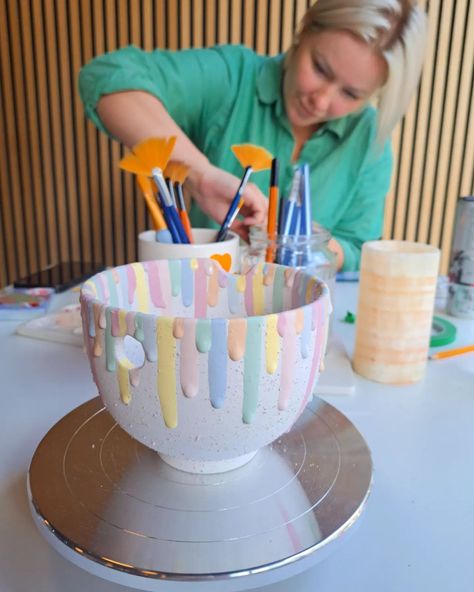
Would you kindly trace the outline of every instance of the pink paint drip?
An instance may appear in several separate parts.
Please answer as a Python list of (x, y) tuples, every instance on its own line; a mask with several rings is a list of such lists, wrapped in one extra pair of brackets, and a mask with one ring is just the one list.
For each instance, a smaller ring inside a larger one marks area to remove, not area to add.
[(283, 331), (281, 350), (281, 358), (282, 362), (281, 369), (280, 390), (278, 403), (278, 407), (281, 411), (287, 408), (294, 374), (296, 355), (296, 337), (294, 317), (294, 311), (286, 311), (279, 316), (289, 317), (286, 320), (286, 325)]
[(100, 285), (101, 290), (104, 297), (105, 302), (108, 303), (110, 298), (110, 294), (107, 283), (104, 279), (104, 273), (99, 273), (96, 279)]
[(323, 355), (322, 348), (323, 344), (322, 341), (324, 337), (324, 314), (320, 301), (313, 302), (312, 309), (313, 323), (317, 325), (317, 332), (315, 337), (315, 341), (313, 357), (310, 373), (304, 397), (298, 413), (298, 418), (305, 408), (312, 393), (312, 391), (316, 374), (319, 369), (321, 361), (321, 356)]
[[(170, 305), (172, 298), (172, 292), (170, 275), (170, 271), (168, 261), (164, 261), (160, 262), (155, 263), (157, 267), (159, 275), (159, 280), (161, 292), (162, 300), (162, 307), (166, 309)], [(170, 314), (171, 314), (171, 311), (166, 311)]]
[(207, 315), (207, 277), (206, 270), (203, 260), (198, 260), (198, 267), (195, 271), (195, 318), (205, 318)]
[(119, 314), (119, 310), (117, 309), (112, 309), (111, 312), (111, 332), (112, 336), (116, 337), (120, 336)]
[(161, 308), (165, 308), (166, 304), (162, 294), (160, 282), (162, 278), (166, 273), (160, 275), (159, 262), (148, 262), (143, 264), (148, 273), (148, 277), (150, 293), (152, 302), (155, 307)]
[(224, 288), (227, 287), (229, 279), (228, 275), (225, 271), (220, 268), (218, 270), (218, 284), (220, 288)]
[(126, 265), (126, 271), (128, 283), (128, 303), (131, 304), (133, 303), (135, 293), (136, 289), (136, 278), (135, 271), (132, 265)]
[(283, 338), (285, 334), (286, 330), (286, 323), (287, 325), (286, 317), (284, 312), (283, 312), (278, 315), (277, 322), (277, 330), (279, 335)]
[(195, 331), (196, 323), (195, 319), (184, 319), (183, 336), (180, 341), (180, 377), (181, 385), (184, 395), (190, 398), (194, 397), (198, 393), (199, 387), (199, 376), (198, 369), (199, 353), (196, 346)]
[(127, 334), (132, 336), (133, 337), (135, 333), (135, 312), (131, 311), (130, 311), (126, 313), (126, 320)]

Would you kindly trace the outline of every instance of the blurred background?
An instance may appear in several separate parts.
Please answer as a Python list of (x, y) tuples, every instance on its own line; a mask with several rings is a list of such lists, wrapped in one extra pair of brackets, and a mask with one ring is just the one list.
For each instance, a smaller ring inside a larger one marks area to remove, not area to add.
[[(311, 1), (305, 0), (0, 0), (0, 287), (57, 261), (97, 260), (113, 266), (136, 259), (136, 234), (150, 226), (143, 199), (138, 195), (131, 175), (123, 175), (116, 165), (124, 149), (107, 138), (86, 121), (77, 90), (77, 74), (82, 65), (98, 54), (133, 43), (146, 49), (199, 47), (238, 42), (272, 55), (288, 49), (297, 23)], [(418, 93), (393, 136), (395, 167), (386, 208), (384, 238), (406, 239), (430, 243), (442, 249), (441, 273), (446, 273), (450, 251), (455, 208), (458, 196), (474, 194), (474, 0), (428, 0), (419, 2), (429, 14), (430, 30), (428, 53)]]

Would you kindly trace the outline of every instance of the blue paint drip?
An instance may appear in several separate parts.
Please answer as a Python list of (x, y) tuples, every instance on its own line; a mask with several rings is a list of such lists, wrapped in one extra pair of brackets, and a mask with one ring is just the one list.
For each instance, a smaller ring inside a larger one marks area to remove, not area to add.
[(118, 299), (121, 301), (119, 305), (121, 308), (125, 308), (126, 310), (130, 310), (130, 305), (128, 301), (128, 278), (125, 266), (122, 266), (115, 269), (118, 273), (119, 277), (120, 286), (118, 290)]
[(182, 292), (182, 299), (184, 307), (189, 307), (193, 304), (194, 292), (194, 272), (190, 265), (190, 261), (185, 259), (181, 261), (181, 270)]
[(211, 322), (211, 335), (212, 343), (208, 358), (208, 367), (210, 400), (213, 407), (218, 409), (223, 407), (226, 398), (227, 380), (227, 365), (228, 361), (227, 344), (227, 319), (213, 319)]
[(228, 299), (229, 312), (234, 315), (238, 315), (240, 310), (241, 298), (242, 294), (238, 292), (237, 287), (237, 280), (236, 276), (229, 276), (229, 284), (227, 289)]
[(94, 317), (94, 306), (92, 302), (88, 300), (87, 305), (88, 310), (89, 328), (89, 336), (91, 337), (95, 337), (96, 335)]

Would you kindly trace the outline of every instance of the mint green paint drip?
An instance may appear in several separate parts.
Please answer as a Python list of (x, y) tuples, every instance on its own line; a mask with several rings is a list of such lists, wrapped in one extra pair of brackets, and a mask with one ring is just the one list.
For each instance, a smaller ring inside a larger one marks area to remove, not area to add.
[(144, 338), (143, 317), (141, 313), (136, 313), (135, 316), (135, 332), (134, 336), (138, 341), (143, 342)]
[(262, 345), (262, 334), (265, 323), (264, 318), (260, 317), (249, 317), (247, 320), (247, 329), (246, 344), (244, 360), (244, 375), (243, 380), (244, 384), (243, 413), (242, 419), (244, 423), (250, 424), (254, 420), (258, 404), (259, 390), (259, 381), (261, 369)]
[(115, 282), (111, 271), (106, 271), (105, 274), (106, 275), (109, 294), (109, 300), (108, 305), (112, 307), (118, 307), (117, 285)]
[(275, 273), (273, 285), (273, 296), (272, 313), (278, 313), (283, 311), (283, 307), (284, 283), (284, 268), (278, 267)]
[(212, 343), (212, 332), (211, 321), (207, 319), (196, 319), (196, 347), (200, 353), (206, 353), (210, 350)]
[(168, 260), (170, 277), (172, 296), (176, 296), (180, 294), (181, 288), (181, 260)]
[(106, 316), (105, 342), (106, 352), (106, 367), (109, 372), (115, 372), (116, 368), (115, 351), (115, 339), (112, 335), (111, 311), (109, 307), (107, 307), (105, 312)]

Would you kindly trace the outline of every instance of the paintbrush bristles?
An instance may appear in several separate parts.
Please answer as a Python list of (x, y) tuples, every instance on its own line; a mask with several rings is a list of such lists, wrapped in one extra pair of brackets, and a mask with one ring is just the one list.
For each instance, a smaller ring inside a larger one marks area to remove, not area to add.
[(166, 167), (164, 174), (166, 178), (170, 178), (173, 183), (183, 184), (187, 177), (189, 172), (189, 168), (190, 167), (179, 161), (170, 161)]
[(120, 169), (133, 173), (137, 175), (141, 175), (146, 177), (150, 177), (150, 171), (145, 164), (132, 153), (131, 153), (126, 156), (120, 160), (118, 165)]
[(176, 140), (175, 135), (168, 138), (159, 138), (153, 137), (142, 141), (135, 145), (132, 149), (133, 154), (149, 169), (149, 177), (153, 168), (165, 169), (171, 156)]
[(251, 167), (255, 171), (259, 171), (269, 169), (272, 163), (273, 155), (263, 147), (251, 144), (241, 144), (237, 145), (232, 145), (231, 149), (243, 168)]

